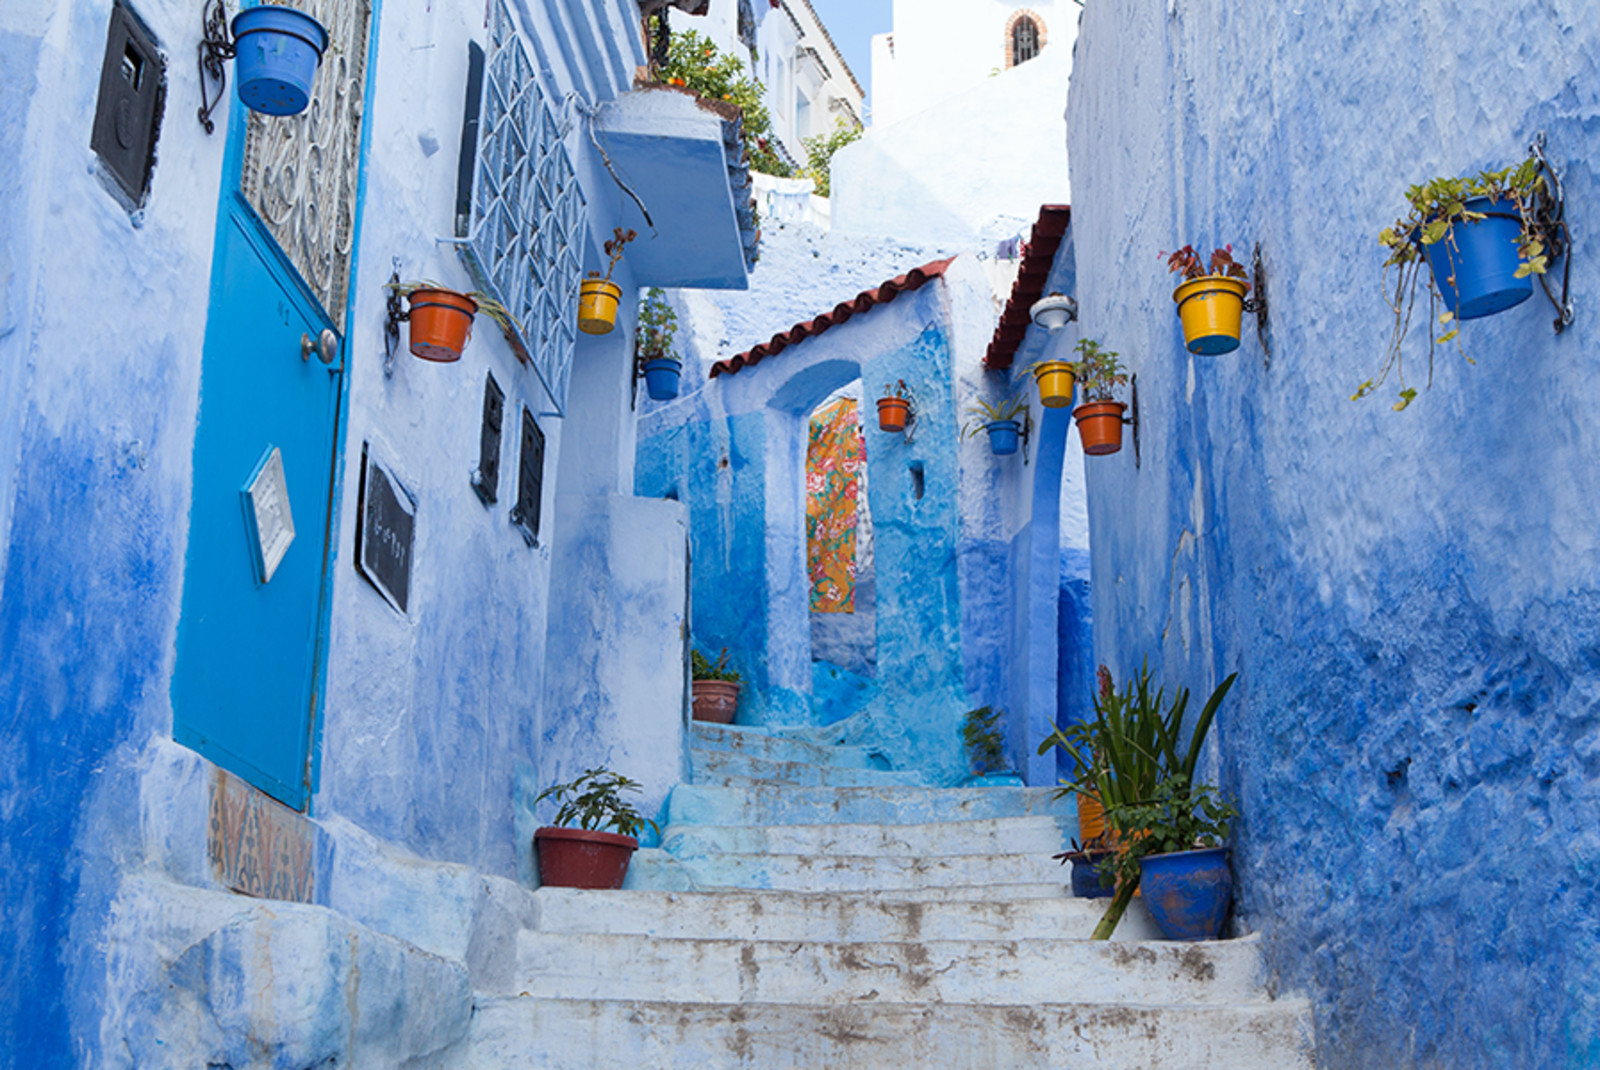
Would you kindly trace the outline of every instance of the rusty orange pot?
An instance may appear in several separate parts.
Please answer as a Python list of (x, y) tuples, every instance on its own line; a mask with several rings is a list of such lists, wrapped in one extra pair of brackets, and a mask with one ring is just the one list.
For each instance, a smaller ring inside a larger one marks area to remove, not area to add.
[(1078, 427), (1084, 453), (1088, 455), (1103, 455), (1119, 452), (1122, 441), (1122, 418), (1127, 406), (1121, 402), (1101, 401), (1082, 405), (1075, 409), (1073, 414)]
[(408, 295), (409, 349), (416, 357), (436, 362), (453, 362), (459, 360), (471, 334), (471, 328), (478, 306), (473, 298), (453, 291), (433, 289), (418, 289)]
[(903, 432), (909, 419), (910, 405), (907, 399), (896, 397), (885, 397), (877, 400), (880, 430), (891, 433)]

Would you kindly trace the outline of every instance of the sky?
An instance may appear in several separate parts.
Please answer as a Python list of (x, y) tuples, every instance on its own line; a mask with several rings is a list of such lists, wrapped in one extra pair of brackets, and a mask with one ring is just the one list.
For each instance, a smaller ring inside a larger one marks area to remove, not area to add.
[(893, 30), (892, 0), (809, 0), (864, 91), (870, 95), (871, 63), (871, 36)]

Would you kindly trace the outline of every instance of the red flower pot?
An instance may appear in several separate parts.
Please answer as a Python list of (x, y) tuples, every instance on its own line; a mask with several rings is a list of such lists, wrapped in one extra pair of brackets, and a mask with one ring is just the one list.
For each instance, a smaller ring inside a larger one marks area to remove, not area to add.
[(446, 290), (420, 289), (409, 294), (410, 351), (417, 357), (436, 362), (452, 362), (459, 359), (471, 335), (472, 322), (478, 307), (476, 301), (466, 295)]
[(692, 684), (692, 720), (714, 723), (727, 724), (733, 722), (741, 686), (739, 682), (716, 680), (694, 680)]
[(536, 859), (542, 885), (590, 889), (621, 889), (632, 855), (638, 846), (637, 838), (607, 832), (558, 827), (542, 827), (535, 832)]
[(1122, 435), (1122, 415), (1126, 408), (1125, 404), (1118, 402), (1093, 402), (1079, 407), (1074, 410), (1084, 453), (1090, 455), (1103, 455), (1117, 452), (1121, 449)]

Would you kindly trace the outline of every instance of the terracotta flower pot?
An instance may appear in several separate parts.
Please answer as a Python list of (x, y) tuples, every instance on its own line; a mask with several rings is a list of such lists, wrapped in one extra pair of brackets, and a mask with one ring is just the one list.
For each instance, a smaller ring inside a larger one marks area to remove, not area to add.
[(478, 308), (476, 301), (469, 296), (448, 290), (418, 289), (408, 295), (409, 307), (408, 319), (410, 336), (410, 351), (419, 358), (437, 362), (452, 362), (459, 360), (470, 337), (473, 320)]
[(637, 838), (607, 832), (548, 826), (535, 832), (535, 850), (541, 885), (591, 889), (621, 889), (632, 855), (638, 847)]
[(742, 683), (722, 680), (693, 680), (692, 685), (692, 720), (713, 723), (727, 724), (733, 722)]
[(580, 286), (580, 302), (578, 322), (579, 329), (587, 334), (600, 335), (609, 333), (614, 326), (622, 289), (615, 284), (597, 277), (584, 279)]
[(898, 433), (904, 431), (909, 418), (910, 407), (907, 399), (895, 397), (885, 397), (877, 400), (880, 431)]
[(1077, 422), (1084, 453), (1090, 455), (1103, 455), (1117, 452), (1121, 449), (1122, 433), (1122, 415), (1126, 408), (1124, 403), (1101, 401), (1082, 405), (1074, 410), (1074, 417)]

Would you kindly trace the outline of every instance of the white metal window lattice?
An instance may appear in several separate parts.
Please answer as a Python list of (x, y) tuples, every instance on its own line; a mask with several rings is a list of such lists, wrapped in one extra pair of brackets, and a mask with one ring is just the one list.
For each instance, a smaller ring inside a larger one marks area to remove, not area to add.
[(458, 234), (458, 247), (479, 288), (503, 303), (514, 321), (511, 342), (521, 358), (533, 364), (558, 414), (564, 411), (576, 334), (576, 311), (586, 204), (552, 109), (539, 87), (527, 50), (503, 1), (493, 0), (490, 6), (487, 48), (472, 185), (470, 223), (465, 234)]
[(240, 188), (336, 325), (343, 327), (353, 236), (371, 4), (366, 0), (291, 0), (291, 5), (317, 18), (328, 29), (330, 42), (316, 76), (310, 105), (295, 117), (271, 117), (249, 113)]

